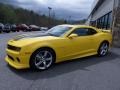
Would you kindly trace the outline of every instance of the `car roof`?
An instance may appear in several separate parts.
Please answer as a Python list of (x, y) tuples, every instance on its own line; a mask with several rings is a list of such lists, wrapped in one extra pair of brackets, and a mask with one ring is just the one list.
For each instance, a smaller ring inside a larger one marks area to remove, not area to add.
[(72, 25), (68, 24), (64, 24), (62, 25), (58, 25), (61, 26), (66, 26), (76, 28), (82, 27), (91, 28), (96, 28), (88, 25)]

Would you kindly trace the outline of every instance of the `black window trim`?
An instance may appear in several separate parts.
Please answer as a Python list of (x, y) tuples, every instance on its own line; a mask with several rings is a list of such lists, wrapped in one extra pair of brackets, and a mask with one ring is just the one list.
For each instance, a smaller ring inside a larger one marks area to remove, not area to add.
[[(68, 38), (76, 29), (91, 29), (95, 31), (96, 31), (96, 33), (92, 35), (94, 35), (98, 33), (94, 28), (90, 28), (86, 27), (88, 28), (78, 28), (74, 29), (70, 34), (67, 35)], [(87, 36), (93, 36), (91, 35), (84, 35)], [(81, 37), (81, 36), (80, 35), (80, 37)]]

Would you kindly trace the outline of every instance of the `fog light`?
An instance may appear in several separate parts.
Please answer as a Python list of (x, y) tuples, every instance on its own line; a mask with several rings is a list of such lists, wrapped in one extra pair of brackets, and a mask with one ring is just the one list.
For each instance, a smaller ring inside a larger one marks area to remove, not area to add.
[(20, 61), (20, 59), (18, 58), (16, 58), (19, 63)]
[(8, 58), (10, 58), (13, 62), (14, 60), (14, 58), (9, 55), (8, 54)]

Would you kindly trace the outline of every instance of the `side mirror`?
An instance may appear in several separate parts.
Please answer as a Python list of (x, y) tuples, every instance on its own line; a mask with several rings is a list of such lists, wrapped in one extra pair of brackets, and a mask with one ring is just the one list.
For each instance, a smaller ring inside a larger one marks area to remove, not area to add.
[(77, 37), (79, 36), (76, 34), (72, 34), (68, 36), (70, 39)]

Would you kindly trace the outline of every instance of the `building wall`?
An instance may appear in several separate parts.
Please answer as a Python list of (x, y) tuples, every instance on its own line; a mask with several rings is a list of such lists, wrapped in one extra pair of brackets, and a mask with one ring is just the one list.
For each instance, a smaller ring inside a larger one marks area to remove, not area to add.
[(94, 0), (94, 2), (93, 2), (91, 10), (93, 10), (96, 5), (97, 4), (99, 0)]
[[(93, 3), (94, 8), (93, 8), (94, 12), (93, 11), (86, 22), (87, 25), (91, 25), (97, 27), (97, 28), (106, 29), (111, 29), (112, 23), (112, 18), (113, 20), (112, 16), (113, 14), (114, 0), (95, 0), (94, 5)], [(95, 8), (97, 8), (95, 11), (94, 7)], [(99, 6), (98, 4), (99, 2)]]
[[(120, 0), (104, 0), (104, 1), (98, 8), (95, 12), (90, 15), (86, 23), (86, 24), (93, 25), (93, 27), (95, 23), (96, 25), (99, 29), (99, 24), (101, 29), (101, 25), (103, 29), (104, 28), (106, 27), (104, 26), (109, 26), (112, 30), (113, 38), (113, 45), (119, 47), (120, 47)], [(98, 0), (97, 1), (95, 0), (94, 5), (93, 3), (92, 11), (94, 6)], [(106, 22), (107, 19), (107, 24)], [(108, 29), (107, 27), (105, 28)], [(111, 15), (111, 19), (110, 17)]]
[(90, 15), (87, 19), (88, 20), (84, 23), (87, 25), (90, 25), (91, 17)]
[(114, 0), (105, 0), (103, 3), (92, 16), (91, 21), (94, 21), (108, 13), (113, 10)]

